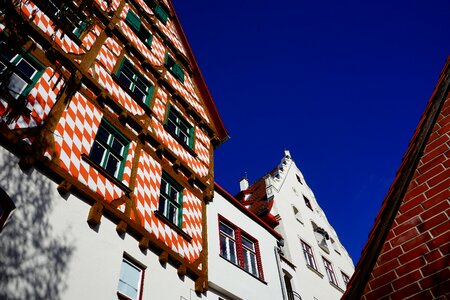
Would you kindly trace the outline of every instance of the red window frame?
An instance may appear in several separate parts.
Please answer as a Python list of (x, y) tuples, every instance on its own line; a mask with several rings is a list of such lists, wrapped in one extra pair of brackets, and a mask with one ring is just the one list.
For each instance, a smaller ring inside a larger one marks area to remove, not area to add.
[(10, 214), (15, 208), (15, 206), (13, 202), (5, 191), (1, 188), (0, 189), (0, 217), (0, 232), (1, 232)]
[[(237, 261), (236, 265), (248, 273), (264, 281), (264, 276), (260, 251), (259, 244), (258, 240), (234, 224), (223, 217), (219, 215), (218, 224), (219, 237), (222, 235), (229, 237), (229, 235), (222, 233), (220, 229), (220, 225), (221, 223), (228, 227), (234, 231), (234, 239), (236, 251)], [(245, 255), (247, 252), (247, 261), (252, 262), (248, 259), (253, 253), (256, 259), (256, 266), (252, 266), (251, 264), (246, 264), (246, 259)], [(220, 249), (220, 256), (234, 264), (229, 258), (221, 254), (223, 249)], [(250, 249), (248, 246), (248, 242), (253, 243), (254, 248)], [(247, 246), (243, 244), (243, 239), (247, 241)], [(251, 270), (256, 267), (256, 274)], [(219, 247), (221, 247), (221, 243), (219, 241)]]
[[(142, 265), (130, 256), (126, 254), (125, 253), (122, 259), (122, 264), (126, 262), (132, 266), (140, 271), (140, 277), (139, 282), (138, 295), (137, 300), (142, 300), (143, 298), (144, 281), (145, 275), (145, 266)], [(117, 296), (119, 300), (131, 300), (131, 298), (126, 295), (120, 291), (119, 292), (119, 288), (117, 288)], [(121, 266), (122, 269), (122, 265)]]

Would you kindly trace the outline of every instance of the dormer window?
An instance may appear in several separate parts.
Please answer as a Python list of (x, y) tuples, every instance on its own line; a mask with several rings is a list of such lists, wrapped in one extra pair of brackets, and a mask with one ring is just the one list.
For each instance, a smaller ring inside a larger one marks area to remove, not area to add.
[(146, 4), (151, 8), (158, 19), (165, 25), (167, 24), (169, 17), (169, 13), (165, 7), (160, 4), (159, 4), (154, 0), (145, 0)]
[(169, 54), (167, 54), (166, 59), (165, 65), (166, 67), (171, 73), (174, 77), (182, 83), (184, 83), (185, 76), (184, 71), (180, 64), (175, 61)]
[(140, 18), (130, 9), (129, 9), (127, 13), (127, 15), (125, 21), (130, 28), (134, 31), (141, 40), (143, 42), (148, 46), (150, 47), (152, 43), (153, 37), (151, 33), (146, 29), (142, 25)]
[(303, 196), (305, 203), (306, 206), (312, 211), (313, 211), (313, 209), (310, 201), (307, 197)]

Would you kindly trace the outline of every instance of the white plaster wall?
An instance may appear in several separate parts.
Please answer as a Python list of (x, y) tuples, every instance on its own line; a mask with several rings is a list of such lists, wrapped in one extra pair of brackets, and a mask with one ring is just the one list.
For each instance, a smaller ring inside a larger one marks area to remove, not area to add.
[(17, 159), (0, 146), (0, 187), (4, 189), (17, 206), (0, 235), (0, 299), (89, 299), (96, 300), (117, 299), (116, 293), (122, 258), (125, 252), (146, 267), (145, 274), (143, 299), (156, 299), (160, 300), (171, 299), (203, 299), (207, 298), (194, 292), (194, 282), (186, 276), (183, 281), (178, 277), (176, 269), (169, 264), (164, 267), (159, 263), (157, 255), (150, 251), (141, 252), (138, 247), (138, 241), (127, 234), (121, 238), (115, 231), (116, 225), (103, 216), (100, 225), (92, 230), (86, 222), (90, 206), (75, 196), (71, 196), (66, 200), (57, 193), (56, 184), (35, 170), (30, 175), (26, 175), (18, 168)]
[[(261, 300), (265, 299), (270, 300), (282, 299), (282, 293), (280, 280), (274, 250), (277, 244), (277, 239), (264, 228), (243, 213), (221, 195), (215, 191), (213, 202), (207, 205), (208, 225), (208, 243), (209, 279), (210, 291), (208, 291), (208, 299), (212, 299), (217, 300), (220, 294), (223, 299), (230, 299)], [(218, 218), (219, 214), (258, 240), (260, 249), (265, 282), (259, 280), (220, 256), (220, 246), (219, 239)]]
[[(325, 215), (316, 200), (313, 193), (306, 183), (300, 171), (292, 160), (287, 159), (285, 164), (281, 164), (284, 169), (279, 174), (278, 178), (274, 177), (274, 199), (275, 203), (272, 213), (281, 215), (281, 224), (276, 228), (285, 238), (284, 254), (297, 267), (292, 281), (293, 289), (299, 293), (303, 299), (314, 299), (314, 297), (319, 300), (340, 299), (342, 295), (342, 291), (340, 291), (330, 284), (325, 271), (322, 256), (332, 263), (338, 284), (341, 289), (346, 289), (341, 274), (341, 270), (350, 277), (354, 271), (353, 263), (345, 250), (341, 244), (334, 230), (327, 220)], [(340, 255), (335, 251), (331, 244), (331, 240), (327, 240), (329, 254), (319, 247), (314, 233), (311, 221), (314, 221), (318, 226), (323, 228), (329, 233), (340, 249)], [(314, 256), (319, 271), (323, 277), (312, 271), (307, 267), (302, 248), (300, 238), (313, 248)], [(292, 207), (294, 205), (300, 212), (302, 223), (297, 220)], [(312, 212), (306, 205), (302, 195), (304, 195), (309, 199), (313, 208)], [(296, 179), (296, 174), (300, 176), (302, 180), (302, 184)]]

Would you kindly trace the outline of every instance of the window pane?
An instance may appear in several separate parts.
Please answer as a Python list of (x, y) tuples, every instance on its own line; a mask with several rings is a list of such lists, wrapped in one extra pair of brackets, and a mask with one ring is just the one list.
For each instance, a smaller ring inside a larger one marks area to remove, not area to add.
[(27, 82), (16, 74), (14, 72), (10, 78), (9, 85), (8, 83), (8, 88), (12, 96), (17, 99), (26, 88), (28, 84), (27, 83)]
[(177, 225), (177, 207), (171, 203), (169, 203), (169, 207), (167, 217), (171, 222)]
[(90, 154), (90, 158), (96, 163), (100, 165), (102, 161), (105, 151), (106, 151), (104, 147), (96, 141), (95, 141), (93, 145), (93, 147)]
[(171, 187), (169, 193), (170, 193), (169, 195), (170, 199), (174, 201), (174, 202), (178, 202), (178, 196), (179, 194), (177, 190), (173, 187)]
[(161, 195), (159, 201), (158, 210), (161, 214), (166, 215), (165, 212), (167, 200), (166, 199), (163, 195)]
[(113, 138), (111, 147), (117, 154), (118, 155), (122, 156), (123, 154), (123, 152), (124, 146), (122, 142), (115, 138)]
[(26, 78), (32, 78), (36, 72), (36, 68), (26, 60), (23, 58), (21, 58), (17, 64), (16, 66), (17, 70), (18, 70), (26, 76)]
[(120, 160), (116, 157), (110, 153), (108, 157), (107, 156), (107, 161), (105, 167), (106, 171), (110, 174), (116, 177), (117, 177), (118, 174), (116, 173), (118, 170), (118, 166), (120, 162)]
[(230, 261), (234, 263), (235, 264), (237, 264), (236, 255), (236, 249), (235, 242), (233, 240), (229, 239), (228, 241), (229, 257)]
[(248, 248), (253, 251), (254, 251), (254, 243), (246, 238), (244, 237), (242, 237), (242, 241), (243, 245), (244, 246)]
[(137, 299), (140, 280), (141, 274), (141, 270), (130, 264), (128, 261), (124, 260), (122, 263), (119, 281), (118, 290), (127, 296), (132, 299)]
[(222, 223), (220, 223), (220, 231), (224, 233), (233, 238), (234, 238), (234, 230)]

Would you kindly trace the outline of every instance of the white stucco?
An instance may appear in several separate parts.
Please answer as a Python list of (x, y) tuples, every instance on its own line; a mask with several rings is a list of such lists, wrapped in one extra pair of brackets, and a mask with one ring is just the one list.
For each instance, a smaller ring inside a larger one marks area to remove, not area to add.
[(117, 234), (115, 224), (103, 216), (100, 225), (92, 230), (86, 221), (91, 206), (71, 194), (66, 200), (58, 194), (55, 183), (35, 170), (29, 175), (24, 174), (17, 165), (17, 159), (0, 146), (0, 187), (5, 190), (17, 206), (0, 235), (0, 299), (82, 299), (103, 300), (118, 299), (116, 294), (122, 259), (125, 252), (141, 264), (146, 267), (142, 299), (206, 299), (205, 295), (197, 295), (194, 291), (194, 282), (186, 276), (182, 280), (178, 277), (176, 268), (168, 264), (164, 267), (159, 263), (157, 255), (150, 251), (140, 252), (137, 239), (127, 234), (122, 237)]
[[(282, 299), (281, 284), (274, 250), (277, 246), (277, 239), (265, 228), (257, 223), (253, 219), (246, 215), (219, 193), (216, 191), (214, 195), (214, 201), (207, 206), (208, 216), (208, 243), (209, 281), (210, 289), (208, 292), (208, 299), (217, 300), (219, 296), (223, 299), (267, 300)], [(220, 256), (219, 230), (218, 221), (220, 215), (240, 228), (253, 237), (258, 241), (260, 249), (264, 276), (264, 281), (258, 279), (248, 273)]]
[[(351, 277), (354, 271), (353, 263), (333, 228), (329, 223), (323, 211), (320, 207), (312, 191), (307, 185), (303, 176), (287, 150), (275, 175), (266, 178), (267, 189), (273, 194), (274, 204), (271, 213), (280, 217), (280, 225), (275, 228), (284, 237), (285, 243), (283, 251), (286, 258), (295, 265), (295, 272), (288, 264), (284, 263), (283, 267), (292, 277), (293, 290), (300, 294), (303, 300), (310, 299), (326, 300), (333, 299), (340, 299), (345, 288), (341, 271)], [(307, 267), (300, 240), (302, 240), (311, 246), (319, 274)], [(329, 254), (319, 246), (313, 227), (313, 222), (319, 227), (323, 228), (329, 235), (330, 239), (324, 241), (329, 249)], [(338, 288), (329, 283), (324, 266), (323, 258), (331, 262), (336, 276)], [(305, 204), (304, 196), (311, 202), (312, 210)], [(334, 239), (334, 245), (330, 242)], [(294, 214), (297, 209), (298, 213)]]

